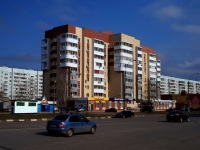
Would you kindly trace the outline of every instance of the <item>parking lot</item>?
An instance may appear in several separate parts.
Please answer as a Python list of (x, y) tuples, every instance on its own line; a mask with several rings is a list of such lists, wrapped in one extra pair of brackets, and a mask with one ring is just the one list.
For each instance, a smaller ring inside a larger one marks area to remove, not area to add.
[(83, 134), (76, 134), (70, 138), (63, 136), (49, 136), (45, 129), (46, 125), (46, 122), (2, 122), (0, 126), (0, 149), (7, 150), (18, 150), (46, 149), (51, 150), (69, 149), (78, 150), (83, 149), (98, 150), (109, 149), (120, 150), (129, 149), (127, 150), (140, 149), (144, 150), (147, 149), (155, 149), (153, 150), (162, 149), (162, 150), (169, 149), (195, 149), (200, 146), (199, 140), (200, 138), (199, 132), (200, 120), (200, 116), (194, 116), (190, 118), (190, 122), (166, 122), (165, 115), (151, 115), (144, 117), (124, 118), (91, 119), (97, 123), (98, 127), (96, 134), (93, 135), (85, 133)]

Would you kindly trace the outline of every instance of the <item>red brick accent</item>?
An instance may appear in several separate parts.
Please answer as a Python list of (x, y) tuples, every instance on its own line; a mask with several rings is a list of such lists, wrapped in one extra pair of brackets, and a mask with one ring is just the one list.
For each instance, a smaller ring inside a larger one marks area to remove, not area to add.
[(151, 48), (143, 46), (141, 46), (142, 48), (142, 52), (150, 53), (154, 54), (154, 50)]
[(68, 24), (66, 25), (65, 25), (53, 28), (54, 29), (45, 31), (45, 38), (55, 38), (59, 35), (63, 33), (67, 33), (67, 32), (75, 34), (76, 34), (75, 30), (76, 32), (76, 27)]
[(95, 38), (105, 41), (107, 43), (109, 43), (109, 35), (104, 33), (96, 32), (96, 31), (85, 28), (83, 28), (83, 36), (90, 38)]

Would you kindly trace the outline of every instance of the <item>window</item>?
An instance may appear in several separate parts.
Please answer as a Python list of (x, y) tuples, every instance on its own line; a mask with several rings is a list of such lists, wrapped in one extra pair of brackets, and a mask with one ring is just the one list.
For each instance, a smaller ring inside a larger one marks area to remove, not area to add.
[(17, 106), (25, 106), (25, 103), (23, 102), (17, 102)]
[(36, 106), (36, 103), (33, 103), (31, 102), (27, 105), (30, 106)]
[(89, 43), (89, 39), (87, 39), (87, 43)]
[(106, 107), (106, 103), (102, 103), (102, 108), (105, 108)]
[(99, 102), (96, 102), (96, 108), (99, 108)]
[(69, 120), (69, 122), (78, 122), (79, 121), (78, 116), (71, 116)]

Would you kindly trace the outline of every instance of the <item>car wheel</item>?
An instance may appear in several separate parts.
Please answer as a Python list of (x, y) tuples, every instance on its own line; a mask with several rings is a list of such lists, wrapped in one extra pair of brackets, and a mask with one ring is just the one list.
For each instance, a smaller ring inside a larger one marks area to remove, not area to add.
[(96, 127), (94, 126), (92, 126), (90, 130), (90, 134), (95, 134), (96, 130)]
[(182, 122), (183, 121), (181, 117), (179, 121)]
[(122, 118), (125, 118), (125, 115), (123, 115)]
[(189, 118), (188, 119), (187, 117), (186, 122), (189, 122)]
[(131, 115), (131, 119), (132, 118), (135, 116)]
[(170, 119), (167, 119), (167, 122), (170, 122)]
[(66, 136), (71, 137), (73, 135), (73, 131), (74, 130), (70, 129), (66, 132)]

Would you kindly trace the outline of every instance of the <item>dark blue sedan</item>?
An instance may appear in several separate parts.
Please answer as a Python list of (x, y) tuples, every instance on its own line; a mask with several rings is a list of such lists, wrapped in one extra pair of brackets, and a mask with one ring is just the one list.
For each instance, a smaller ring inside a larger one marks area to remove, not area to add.
[(52, 119), (47, 122), (46, 130), (51, 134), (55, 134), (57, 133), (64, 134), (69, 137), (70, 137), (75, 133), (88, 132), (92, 134), (94, 134), (96, 132), (97, 126), (95, 122), (90, 121), (85, 117), (79, 114), (71, 114), (68, 113), (64, 114), (59, 114)]

